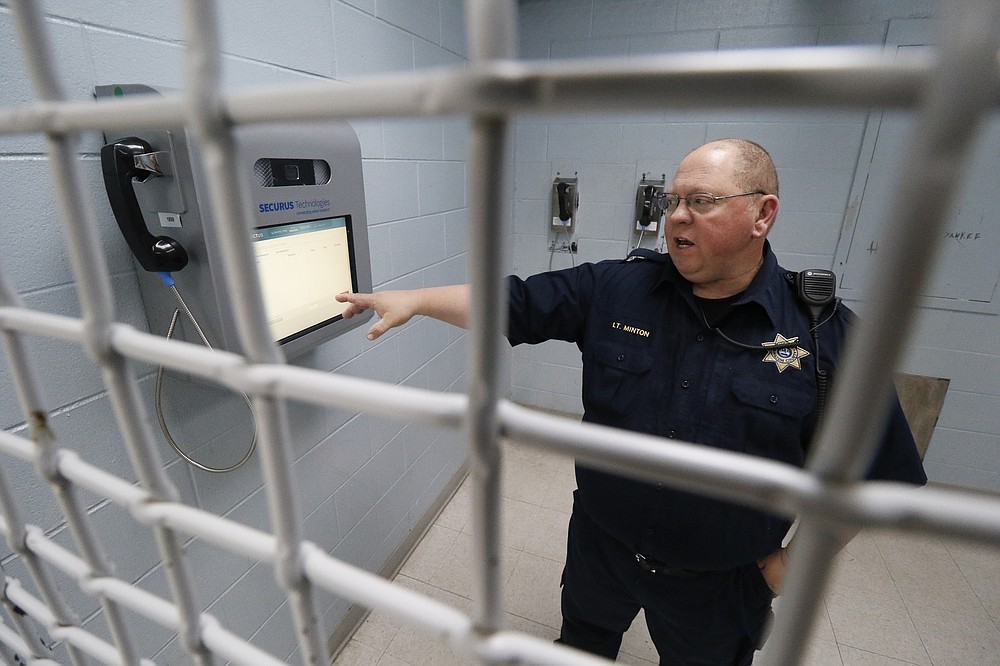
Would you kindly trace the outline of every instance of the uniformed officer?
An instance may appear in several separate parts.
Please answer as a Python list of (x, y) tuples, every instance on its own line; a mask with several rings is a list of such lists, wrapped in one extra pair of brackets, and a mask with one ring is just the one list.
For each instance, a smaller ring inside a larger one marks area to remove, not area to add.
[[(584, 421), (758, 455), (802, 467), (818, 419), (817, 366), (829, 376), (835, 371), (853, 315), (842, 303), (828, 305), (817, 323), (795, 297), (794, 275), (780, 267), (766, 239), (779, 208), (777, 173), (768, 152), (750, 140), (724, 139), (696, 148), (681, 161), (664, 201), (668, 255), (639, 250), (625, 260), (605, 261), (509, 281), (509, 340), (512, 345), (558, 339), (576, 343), (582, 352)], [(746, 665), (762, 642), (773, 598), (782, 582), (788, 552), (781, 546), (791, 524), (783, 516), (578, 466), (563, 582), (561, 642), (614, 660), (624, 634), (641, 607), (662, 664)], [(370, 340), (420, 314), (465, 327), (469, 304), (469, 287), (460, 285), (407, 291), (340, 295), (349, 304), (345, 317), (372, 307), (381, 318), (368, 330)], [(895, 400), (869, 477), (921, 485), (927, 481), (905, 418)]]

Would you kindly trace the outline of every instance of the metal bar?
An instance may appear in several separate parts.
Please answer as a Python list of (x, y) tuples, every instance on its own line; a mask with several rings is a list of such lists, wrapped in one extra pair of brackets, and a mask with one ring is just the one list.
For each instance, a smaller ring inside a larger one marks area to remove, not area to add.
[[(109, 275), (103, 257), (91, 205), (84, 202), (82, 181), (77, 167), (78, 161), (69, 136), (61, 133), (49, 133), (48, 138), (50, 161), (61, 210), (64, 230), (69, 241), (70, 258), (80, 297), (85, 327), (84, 347), (99, 364), (128, 447), (131, 461), (144, 485), (157, 497), (168, 497), (170, 486), (159, 465), (152, 438), (144, 421), (135, 421), (144, 415), (135, 384), (128, 372), (123, 359), (110, 349), (110, 327), (114, 314)], [(28, 68), (43, 98), (50, 99), (63, 97), (55, 84), (48, 58), (49, 52), (35, 3), (22, 2), (18, 6), (23, 35), (22, 42)], [(160, 542), (169, 580), (187, 615), (192, 616), (193, 599), (183, 566), (180, 545), (158, 527), (155, 534)], [(107, 617), (126, 663), (135, 662), (134, 649), (129, 641), (127, 629), (113, 610)], [(92, 539), (89, 531), (79, 526), (73, 533), (77, 538)], [(96, 544), (82, 543), (81, 548), (99, 557)]]
[(358, 601), (366, 606), (383, 612), (414, 627), (428, 631), (436, 635), (454, 639), (475, 633), (473, 625), (467, 616), (438, 601), (400, 587), (373, 574), (331, 557), (313, 544), (306, 544), (303, 551), (305, 569), (317, 584), (334, 593)]
[[(466, 396), (385, 384), (381, 382), (282, 364), (249, 364), (244, 356), (220, 350), (210, 350), (203, 346), (139, 331), (125, 324), (111, 324), (112, 347), (118, 352), (128, 357), (208, 379), (243, 392), (284, 397), (334, 407), (363, 410), (386, 417), (405, 420), (416, 419), (429, 424), (455, 428), (461, 427), (466, 404)], [(84, 328), (79, 320), (63, 316), (0, 305), (0, 329), (45, 336), (81, 344), (84, 338)]]
[(505, 631), (496, 633), (486, 638), (475, 647), (477, 653), (485, 662), (504, 664), (512, 663), (545, 666), (607, 666), (611, 661), (575, 650), (571, 650), (526, 634)]
[[(14, 653), (22, 655), (30, 655), (32, 651), (22, 637), (9, 627), (4, 622), (0, 621), (0, 655), (6, 664), (14, 664), (15, 660)], [(11, 647), (15, 653), (10, 652)]]
[[(927, 489), (916, 495), (870, 484), (854, 489), (825, 488), (803, 470), (772, 461), (719, 450), (713, 450), (677, 441), (664, 442), (657, 437), (575, 422), (501, 401), (498, 414), (505, 438), (575, 458), (595, 467), (739, 501), (790, 514), (821, 507), (842, 521), (856, 521), (868, 525), (889, 526), (898, 521), (919, 526), (908, 507), (917, 507), (933, 528), (959, 536), (995, 540), (997, 536), (995, 501), (954, 491)], [(123, 480), (113, 482), (111, 476), (80, 460), (72, 451), (60, 451), (59, 468), (62, 476), (125, 507), (149, 500), (147, 493)], [(327, 384), (339, 385), (346, 379), (348, 394), (353, 379), (317, 372), (313, 383), (302, 384), (300, 399), (318, 404), (338, 405), (339, 390), (327, 396)], [(30, 463), (36, 463), (36, 452), (27, 440), (0, 431), (0, 450)], [(285, 393), (284, 371), (309, 374), (316, 372), (286, 366), (274, 366), (272, 391)], [(420, 399), (430, 403), (436, 394), (424, 391)], [(147, 510), (157, 511), (168, 503), (157, 502)], [(451, 427), (457, 427), (459, 416), (449, 420)], [(458, 415), (462, 412), (458, 405), (451, 413)], [(406, 418), (420, 414), (413, 410)]]
[[(45, 627), (51, 638), (58, 641), (63, 641), (101, 662), (113, 666), (121, 666), (125, 664), (117, 648), (75, 625), (61, 625), (47, 605), (27, 592), (18, 580), (7, 578), (5, 592), (7, 597), (30, 616)], [(135, 662), (150, 666), (150, 662), (143, 660)]]
[[(38, 462), (41, 458), (39, 442), (51, 439), (30, 354), (20, 333), (3, 329), (4, 347), (22, 411), (27, 417), (33, 442), (2, 433), (5, 439), (16, 440), (24, 445), (19, 447), (28, 455), (24, 459), (34, 463), (40, 469)], [(32, 577), (54, 616), (63, 625), (75, 624), (77, 620), (62, 596), (49, 573), (25, 544), (27, 530), (13, 492), (0, 467), (0, 506), (2, 510), (4, 533), (10, 550), (22, 557)], [(20, 299), (10, 286), (4, 270), (0, 266), (0, 305), (21, 307)], [(68, 653), (73, 663), (80, 665), (87, 663), (86, 657), (74, 647), (69, 647)], [(21, 654), (34, 654), (36, 642), (25, 636), (33, 651)], [(25, 625), (15, 621), (15, 628), (26, 631)]]
[[(906, 336), (917, 315), (916, 307), (922, 285), (928, 280), (937, 244), (928, 241), (939, 236), (948, 219), (947, 213), (982, 116), (989, 110), (990, 96), (980, 90), (979, 82), (995, 74), (1000, 36), (1000, 5), (993, 0), (967, 0), (946, 15), (939, 66), (929, 83), (902, 167), (884, 242), (886, 252), (874, 268), (871, 279), (872, 305), (849, 340), (839, 382), (833, 394), (829, 413), (806, 467), (822, 481), (834, 485), (860, 478), (874, 455), (883, 426), (881, 419), (871, 416), (884, 414), (891, 390), (891, 376), (904, 347), (898, 342)], [(771, 664), (792, 665), (800, 662), (806, 648), (801, 638), (815, 620), (839, 545), (838, 533), (821, 520), (805, 518), (797, 533), (787, 578), (787, 593), (772, 637)]]
[[(470, 303), (469, 319), (472, 333), (470, 370), (473, 378), (469, 385), (466, 425), (470, 446), (473, 501), (472, 512), (478, 592), (478, 632), (489, 633), (501, 630), (503, 621), (502, 587), (500, 574), (501, 556), (501, 458), (498, 435), (497, 405), (500, 398), (499, 379), (501, 334), (506, 328), (506, 297), (503, 279), (504, 237), (500, 232), (507, 223), (508, 200), (506, 182), (509, 136), (509, 119), (492, 110), (473, 116), (467, 199), (469, 203), (470, 233), (469, 271), (473, 293), (477, 295)], [(469, 0), (465, 2), (471, 65), (474, 69), (494, 61), (513, 57), (515, 50), (515, 26), (516, 8), (512, 0)]]
[[(246, 355), (254, 362), (281, 363), (281, 355), (270, 335), (257, 276), (256, 263), (245, 226), (241, 184), (229, 164), (236, 148), (220, 95), (220, 54), (215, 3), (198, 0), (187, 0), (183, 5), (188, 46), (186, 50), (189, 120), (201, 142), (203, 162), (208, 179), (211, 205), (222, 242), (223, 272), (234, 293), (234, 311), (239, 337)], [(300, 524), (291, 477), (292, 460), (286, 405), (282, 398), (258, 395), (251, 399), (256, 419), (260, 445), (260, 454), (272, 527), (278, 539), (278, 557), (274, 569), (277, 582), (285, 590), (298, 636), (303, 663), (313, 665), (326, 663), (325, 637), (317, 610), (311, 582), (304, 574), (302, 562)]]
[[(179, 631), (183, 622), (182, 616), (177, 606), (122, 580), (110, 577), (91, 578), (88, 565), (73, 554), (47, 538), (36, 528), (31, 528), (27, 543), (34, 552), (75, 579), (84, 592), (100, 598), (108, 598), (169, 629)], [(215, 618), (203, 612), (198, 619), (208, 647), (233, 663), (254, 666), (261, 664), (278, 664), (282, 663), (269, 654), (247, 643), (241, 638), (221, 628)], [(81, 628), (61, 636), (93, 654), (101, 654), (105, 663), (120, 663), (118, 659), (110, 660), (101, 641)], [(34, 604), (35, 600), (19, 588), (16, 597)], [(49, 617), (42, 613), (37, 616), (44, 622), (51, 624)], [(58, 635), (63, 628), (49, 629)], [(99, 652), (86, 646), (100, 646)], [(145, 664), (151, 664), (146, 660), (141, 661)]]
[[(13, 364), (22, 367), (17, 373), (24, 383), (18, 393), (27, 416), (38, 452), (37, 470), (55, 492), (72, 533), (92, 570), (102, 574), (107, 568), (106, 560), (89, 528), (87, 513), (81, 510), (73, 492), (59, 476), (55, 464), (54, 434), (48, 427), (46, 413), (31, 379), (34, 375), (26, 365), (27, 359), (12, 359)], [(28, 72), (40, 97), (49, 101), (60, 101), (65, 98), (56, 76), (49, 46), (37, 4), (20, 1), (14, 3), (14, 15)], [(95, 228), (89, 206), (83, 205), (83, 187), (76, 164), (75, 135), (49, 133), (47, 137), (49, 161), (65, 221), (82, 214)], [(85, 321), (89, 321), (85, 346), (95, 359), (100, 359), (107, 351), (106, 324), (113, 319), (113, 299), (109, 288), (92, 290), (79, 294)], [(69, 237), (77, 246), (77, 252), (70, 253), (75, 273), (108, 284), (104, 262), (83, 260), (82, 256), (100, 256), (100, 247), (95, 234), (88, 234), (85, 229), (78, 233), (69, 232)], [(101, 598), (101, 607), (123, 664), (138, 664), (138, 655), (123, 617), (115, 604)], [(28, 556), (26, 560), (46, 598), (53, 614), (53, 622), (68, 628), (77, 624), (35, 558)]]
[[(639, 111), (737, 106), (744, 108), (805, 107), (840, 108), (915, 108), (934, 66), (934, 60), (920, 54), (901, 54), (897, 59), (867, 46), (726, 51), (666, 55), (643, 58), (545, 62), (511, 61), (467, 67), (444, 68), (417, 76), (393, 74), (368, 77), (344, 86), (338, 82), (283, 85), (254, 90), (232, 91), (218, 97), (224, 115), (235, 124), (361, 117), (375, 115), (391, 117), (488, 113), (518, 114), (596, 111)], [(172, 93), (154, 98), (57, 103), (41, 102), (0, 110), (0, 134), (83, 131), (98, 128), (111, 129), (158, 128), (181, 125), (188, 119), (181, 93)], [(995, 74), (979, 82), (993, 107), (1000, 105), (1000, 83)]]

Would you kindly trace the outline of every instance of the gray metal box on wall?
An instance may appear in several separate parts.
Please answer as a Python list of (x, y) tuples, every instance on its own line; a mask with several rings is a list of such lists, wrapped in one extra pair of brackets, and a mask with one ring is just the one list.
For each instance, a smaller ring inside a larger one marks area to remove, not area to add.
[[(938, 240), (936, 269), (925, 281), (920, 304), (926, 307), (973, 312), (1000, 314), (1000, 196), (995, 165), (1000, 152), (1000, 115), (992, 114), (979, 130), (979, 138), (954, 192), (946, 230)], [(915, 118), (912, 112), (886, 110), (870, 112), (843, 230), (836, 254), (836, 269), (841, 275), (839, 294), (846, 299), (863, 300), (870, 271), (877, 261), (880, 250), (891, 240), (884, 237), (884, 224), (892, 209), (899, 176)], [(908, 54), (929, 49), (934, 34), (926, 32), (926, 26), (905, 23), (894, 27), (887, 39), (887, 50)]]
[[(369, 314), (346, 320), (340, 315), (347, 304), (336, 303), (334, 296), (341, 291), (372, 291), (360, 144), (351, 126), (343, 122), (254, 124), (234, 129), (236, 152), (231, 163), (240, 180), (247, 213), (247, 234), (255, 253), (262, 295), (272, 336), (289, 359), (367, 321)], [(113, 211), (136, 259), (138, 278), (151, 332), (162, 334), (168, 329), (176, 303), (162, 274), (168, 272), (213, 346), (237, 352), (241, 350), (221, 262), (220, 240), (208, 205), (206, 177), (196, 165), (201, 164), (198, 143), (180, 127), (157, 130), (124, 131), (107, 136), (102, 156)], [(97, 98), (161, 93), (161, 89), (139, 84), (97, 86)], [(168, 244), (173, 241), (185, 258), (161, 267), (155, 254)], [(176, 336), (194, 342), (200, 342), (183, 318)], [(133, 159), (137, 171), (115, 174), (110, 155), (112, 151), (127, 171)], [(160, 249), (147, 256), (143, 244), (155, 241)]]

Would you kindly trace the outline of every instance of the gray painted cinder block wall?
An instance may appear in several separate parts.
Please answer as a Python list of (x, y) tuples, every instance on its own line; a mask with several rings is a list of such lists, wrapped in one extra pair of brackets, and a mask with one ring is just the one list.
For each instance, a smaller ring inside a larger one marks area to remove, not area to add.
[[(377, 572), (406, 539), (462, 466), (465, 446), (461, 434), (349, 412), (290, 403), (296, 497), (305, 537), (346, 561)], [(461, 0), (309, 0), (292, 5), (228, 0), (219, 3), (225, 88), (331, 79), (348, 82), (362, 76), (463, 63), (466, 53)], [(361, 140), (374, 281), (377, 289), (462, 282), (466, 280), (466, 120), (465, 119), (368, 119), (352, 123)], [(43, 2), (60, 79), (72, 100), (89, 100), (96, 84), (135, 82), (177, 88), (184, 84), (183, 28), (178, 4), (88, 0), (74, 3)], [(27, 306), (63, 315), (80, 315), (53, 194), (43, 136), (0, 136), (0, 224), (5, 236), (0, 259)], [(464, 391), (466, 356), (465, 333), (430, 320), (416, 321), (371, 344), (359, 328), (293, 361), (297, 365), (439, 391)], [(30, 344), (59, 445), (114, 473), (134, 480), (98, 371), (82, 350), (64, 343), (32, 338)], [(295, 654), (294, 631), (271, 568), (193, 540), (186, 548), (199, 602), (230, 629), (282, 658)], [(230, 475), (210, 475), (180, 462), (161, 441), (162, 457), (183, 501), (270, 532), (258, 459)], [(100, 227), (103, 253), (113, 276), (118, 319), (143, 330), (147, 327), (132, 262), (108, 209), (99, 164), (100, 135), (90, 132), (80, 140), (81, 171)], [(151, 532), (110, 504), (88, 496), (96, 528), (121, 577), (170, 598)], [(185, 418), (174, 423), (184, 443), (238, 450), (249, 442), (244, 407), (216, 408), (218, 396), (178, 397)], [(42, 527), (67, 548), (75, 548), (49, 490), (26, 465), (4, 459), (3, 464), (27, 520)], [(35, 100), (18, 50), (10, 9), (0, 1), (0, 105), (7, 108)], [(186, 663), (170, 633), (139, 618), (132, 618), (143, 654), (162, 663)], [(0, 427), (25, 431), (5, 358), (0, 367)], [(107, 635), (95, 601), (60, 580), (78, 615), (96, 634)], [(320, 592), (318, 604), (331, 633), (347, 614), (348, 602)], [(0, 550), (6, 572), (28, 581), (24, 568), (3, 544)], [(152, 416), (153, 368), (136, 366)]]
[[(867, 110), (723, 110), (520, 118), (516, 129), (513, 270), (521, 275), (572, 264), (569, 254), (548, 252), (549, 197), (553, 176), (579, 174), (578, 262), (624, 256), (636, 241), (631, 231), (635, 189), (643, 173), (670, 176), (685, 152), (705, 141), (726, 136), (742, 136), (762, 142), (774, 155), (781, 183), (782, 209), (770, 240), (784, 265), (795, 271), (807, 267), (832, 268), (857, 167), (868, 116)], [(844, 0), (823, 3), (788, 0), (752, 0), (736, 3), (717, 0), (520, 0), (519, 9), (521, 59), (618, 56), (631, 57), (680, 51), (825, 45), (884, 45), (892, 27), (933, 34), (934, 1)], [(951, 379), (945, 405), (924, 460), (933, 481), (1000, 492), (1000, 419), (1000, 354), (1000, 328), (995, 315), (923, 308), (901, 371)], [(515, 348), (512, 361), (512, 397), (524, 403), (579, 414), (579, 353), (573, 346), (558, 342)]]

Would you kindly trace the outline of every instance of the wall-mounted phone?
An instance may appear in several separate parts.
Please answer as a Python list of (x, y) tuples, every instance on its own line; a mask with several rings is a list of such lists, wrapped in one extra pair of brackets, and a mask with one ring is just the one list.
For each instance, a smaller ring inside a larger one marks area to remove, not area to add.
[[(113, 214), (130, 250), (142, 268), (151, 272), (172, 272), (182, 270), (188, 263), (188, 254), (179, 242), (166, 235), (154, 236), (148, 229), (134, 188), (148, 179), (171, 173), (173, 168), (160, 166), (170, 161), (169, 151), (154, 152), (149, 143), (137, 137), (126, 137), (104, 146), (101, 151), (102, 170), (109, 201)], [(171, 221), (179, 227), (179, 213), (174, 213)]]
[(548, 231), (548, 249), (552, 252), (566, 252), (575, 253), (577, 248), (575, 237), (577, 213), (579, 206), (579, 198), (578, 179), (576, 175), (572, 177), (564, 177), (558, 174), (552, 183), (551, 198), (551, 224)]
[(637, 188), (635, 210), (635, 223), (633, 227), (633, 232), (638, 234), (644, 231), (657, 233), (663, 217), (662, 196), (665, 189), (665, 176), (658, 179), (650, 179), (644, 174)]
[[(346, 305), (334, 301), (337, 292), (372, 290), (360, 145), (352, 127), (342, 122), (238, 126), (235, 131), (237, 151), (231, 162), (245, 188), (247, 233), (257, 254), (261, 290), (274, 338), (287, 358), (295, 356), (365, 322), (371, 315), (344, 320), (340, 315)], [(167, 329), (173, 301), (156, 272), (170, 272), (214, 345), (235, 352), (241, 351), (221, 264), (219, 237), (206, 202), (207, 182), (198, 168), (199, 146), (180, 128), (108, 133), (101, 161), (111, 209), (134, 257), (151, 331), (161, 332)], [(97, 86), (97, 98), (158, 94), (161, 89), (139, 84)]]
[(648, 239), (650, 246), (656, 246), (663, 218), (662, 196), (665, 190), (665, 174), (658, 179), (650, 178), (644, 172), (636, 192), (634, 218), (632, 226), (632, 232), (637, 238), (633, 249), (639, 248), (644, 239)]
[[(341, 314), (347, 306), (334, 300), (338, 292), (372, 290), (360, 145), (352, 127), (342, 122), (241, 125), (234, 130), (236, 152), (229, 162), (236, 171), (245, 202), (246, 235), (256, 254), (260, 290), (272, 336), (287, 359), (296, 356), (344, 332), (364, 324), (371, 313), (345, 320)], [(208, 188), (197, 142), (180, 127), (154, 130), (125, 130), (105, 135), (106, 145), (101, 149), (102, 169), (110, 208), (135, 260), (139, 285), (151, 332), (236, 352), (242, 352), (221, 260), (220, 235), (207, 202)], [(199, 468), (212, 472), (233, 470), (249, 458), (253, 445), (238, 464), (224, 467), (200, 464), (176, 446), (161, 412), (161, 372), (157, 373), (155, 405), (165, 437), (180, 455)], [(97, 86), (98, 99), (161, 93), (160, 89), (140, 84)]]

